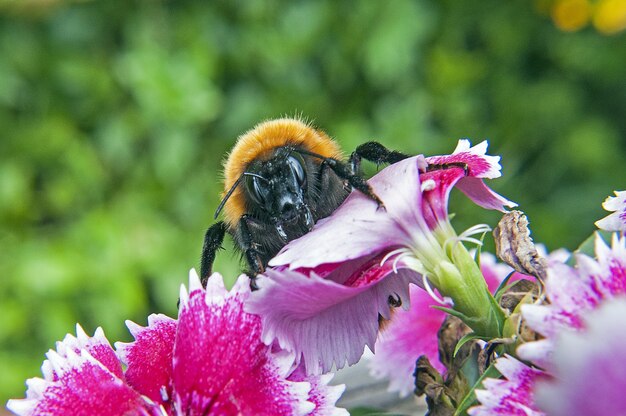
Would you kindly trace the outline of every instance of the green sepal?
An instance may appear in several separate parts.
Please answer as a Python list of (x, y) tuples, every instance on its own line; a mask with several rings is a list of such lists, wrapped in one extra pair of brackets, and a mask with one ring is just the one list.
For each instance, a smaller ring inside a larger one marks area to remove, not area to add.
[[(595, 239), (598, 234), (604, 241), (606, 243), (610, 244), (610, 242), (614, 233), (606, 231), (601, 230), (597, 230), (580, 244), (580, 246), (573, 252), (584, 254), (591, 257), (595, 257)], [(566, 262), (570, 266), (575, 266), (575, 260), (574, 256), (570, 256)]]
[(468, 392), (459, 404), (453, 416), (463, 416), (467, 415), (466, 410), (476, 403), (476, 397), (474, 391), (482, 387), (482, 381), (486, 378), (499, 378), (501, 375), (492, 363), (483, 373), (469, 390)]
[(489, 339), (486, 337), (481, 337), (473, 332), (463, 336), (457, 343), (457, 344), (453, 353), (453, 357), (456, 357), (456, 355), (462, 346), (469, 341), (479, 339), (487, 341)]
[(494, 297), (498, 303), (500, 301), (502, 296), (506, 291), (508, 289), (507, 285), (509, 281), (515, 272), (516, 271), (513, 271), (507, 275), (500, 283), (494, 294)]
[(468, 321), (471, 319), (462, 313), (453, 309), (441, 306), (433, 305), (432, 308), (439, 310), (456, 317), (460, 319), (464, 322)]

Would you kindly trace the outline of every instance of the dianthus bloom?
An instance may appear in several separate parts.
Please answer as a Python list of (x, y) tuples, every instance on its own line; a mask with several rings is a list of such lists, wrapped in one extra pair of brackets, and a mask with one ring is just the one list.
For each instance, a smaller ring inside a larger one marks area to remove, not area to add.
[[(379, 315), (388, 320), (393, 305), (408, 307), (410, 302), (408, 286), (412, 282), (431, 290), (431, 283), (443, 295), (452, 299), (455, 309), (466, 318), (481, 335), (499, 335), (503, 317), (493, 302), (477, 264), (459, 241), (469, 239), (469, 232), (458, 236), (450, 225), (447, 209), (449, 192), (455, 185), (481, 207), (501, 210), (514, 204), (493, 192), (483, 183), (483, 179), (500, 177), (499, 157), (486, 155), (486, 141), (472, 148), (467, 140), (461, 140), (452, 155), (425, 158), (421, 156), (412, 157), (389, 166), (373, 177), (369, 182), (377, 196), (383, 201), (385, 208), (379, 210), (375, 202), (358, 192), (353, 192), (331, 217), (318, 222), (311, 232), (287, 245), (270, 263), (271, 268), (257, 280), (260, 290), (253, 293), (247, 307), (249, 312), (259, 314), (263, 319), (263, 339), (268, 344), (277, 341), (281, 347), (294, 352), (304, 362), (308, 373), (321, 373), (359, 361), (366, 345), (373, 349), (378, 329)], [(485, 232), (486, 227), (477, 227), (473, 232)]]
[(626, 237), (618, 237), (615, 233), (610, 247), (600, 236), (596, 234), (595, 247), (596, 259), (583, 254), (575, 254), (576, 268), (560, 262), (552, 262), (548, 268), (548, 277), (545, 283), (545, 293), (549, 303), (545, 305), (522, 305), (522, 314), (528, 325), (534, 330), (543, 335), (546, 339), (521, 345), (518, 349), (518, 354), (523, 358), (529, 360), (542, 367), (549, 369), (551, 365), (554, 341), (557, 335), (563, 331), (584, 330), (584, 315), (597, 308), (604, 302), (613, 298), (626, 296)]
[(259, 318), (244, 312), (243, 306), (250, 294), (247, 278), (242, 276), (229, 293), (224, 287), (222, 277), (216, 273), (209, 279), (206, 290), (201, 287), (196, 272), (191, 270), (189, 292), (181, 288), (179, 319), (175, 320), (162, 315), (150, 315), (147, 328), (128, 321), (128, 326), (135, 340), (129, 344), (117, 343), (115, 352), (99, 327), (91, 338), (77, 325), (77, 337), (70, 335), (57, 344), (56, 351), (49, 351), (42, 367), (43, 377), (27, 380), (28, 390), (25, 399), (8, 401), (8, 409), (19, 415), (203, 415), (207, 414), (232, 415), (347, 415), (346, 410), (334, 407), (343, 390), (343, 386), (327, 386), (331, 376), (307, 377), (296, 365), (293, 354), (266, 345), (261, 342), (261, 322)]
[(584, 317), (585, 329), (581, 331), (562, 333), (555, 342), (552, 366), (552, 379), (538, 380), (535, 389), (536, 403), (551, 416), (563, 416), (578, 415), (593, 416), (622, 415), (626, 414), (626, 397), (623, 392), (626, 385), (626, 323), (626, 298), (622, 297), (602, 303), (598, 309), (591, 311)]
[[(576, 263), (574, 267), (556, 260), (549, 261), (545, 290), (546, 303), (541, 305), (522, 305), (521, 310), (527, 325), (546, 338), (523, 344), (516, 351), (520, 357), (540, 367), (543, 371), (519, 362), (515, 363), (516, 371), (509, 375), (503, 373), (507, 380), (487, 380), (484, 384), (486, 391), (477, 391), (477, 398), (483, 403), (469, 412), (473, 415), (563, 415), (580, 414), (596, 416), (626, 414), (626, 401), (623, 394), (623, 389), (626, 382), (626, 357), (624, 353), (626, 326), (623, 319), (626, 313), (626, 238), (614, 234), (610, 246), (597, 234), (595, 242), (595, 259), (583, 254), (575, 254)], [(499, 411), (514, 405), (518, 412)], [(500, 365), (507, 358), (499, 358), (496, 366)], [(501, 388), (497, 386), (508, 386), (508, 390)]]

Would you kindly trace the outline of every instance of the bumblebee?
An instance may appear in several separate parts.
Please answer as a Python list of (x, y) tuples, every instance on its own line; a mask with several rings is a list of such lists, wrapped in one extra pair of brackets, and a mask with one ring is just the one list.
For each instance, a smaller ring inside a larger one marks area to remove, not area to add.
[(201, 259), (201, 273), (203, 286), (210, 275), (217, 251), (221, 246), (226, 233), (232, 236), (249, 268), (246, 272), (251, 277), (251, 287), (255, 288), (254, 277), (263, 272), (269, 261), (288, 242), (309, 232), (317, 221), (330, 215), (345, 199), (352, 189), (357, 189), (383, 208), (383, 204), (360, 173), (360, 163), (363, 158), (377, 164), (394, 163), (409, 156), (399, 152), (391, 151), (377, 142), (369, 142), (359, 146), (346, 161), (337, 143), (324, 132), (299, 119), (281, 118), (260, 123), (252, 129), (240, 136), (224, 163), (224, 189), (221, 202), (215, 211), (214, 220), (223, 212), (224, 220), (216, 223), (208, 229), (205, 235)]

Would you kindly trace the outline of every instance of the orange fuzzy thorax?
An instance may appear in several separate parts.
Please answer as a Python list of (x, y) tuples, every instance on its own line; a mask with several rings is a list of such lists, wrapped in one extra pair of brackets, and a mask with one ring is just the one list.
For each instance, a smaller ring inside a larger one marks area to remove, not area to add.
[[(271, 156), (274, 148), (287, 145), (294, 145), (321, 156), (343, 159), (339, 145), (323, 132), (300, 120), (288, 118), (282, 118), (261, 123), (239, 137), (236, 144), (229, 154), (224, 166), (224, 189), (222, 197), (226, 194), (245, 171), (249, 164), (255, 160), (262, 160)], [(232, 194), (226, 203), (224, 209), (225, 220), (229, 227), (233, 227), (246, 212), (246, 201), (241, 184)]]

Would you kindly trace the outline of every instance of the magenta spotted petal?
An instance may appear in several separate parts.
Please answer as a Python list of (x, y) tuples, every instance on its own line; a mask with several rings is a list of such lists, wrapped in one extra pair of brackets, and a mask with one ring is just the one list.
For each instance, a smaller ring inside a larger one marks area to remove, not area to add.
[(54, 380), (35, 378), (27, 381), (28, 388), (25, 399), (8, 401), (7, 408), (16, 414), (25, 416), (44, 415), (110, 416), (135, 415), (156, 415), (160, 413), (158, 408), (140, 395), (89, 353), (87, 349), (82, 349), (79, 355), (72, 348), (60, 354), (54, 351), (48, 352), (44, 373), (53, 374)]
[(232, 291), (227, 293), (218, 275), (210, 277), (206, 293), (200, 286), (199, 281), (192, 279), (189, 296), (182, 290), (178, 326), (175, 343), (172, 382), (174, 386), (173, 404), (178, 414), (204, 414), (209, 412), (217, 414), (269, 414), (284, 415), (307, 414), (314, 410), (314, 404), (307, 401), (310, 384), (306, 382), (294, 382), (286, 379), (293, 368), (293, 357), (284, 353), (274, 354), (261, 340), (261, 320), (255, 316), (244, 312), (243, 305), (250, 292), (247, 279), (239, 279)]
[(120, 359), (128, 367), (125, 374), (127, 382), (136, 390), (158, 404), (165, 404), (171, 396), (172, 392), (171, 378), (172, 374), (172, 363), (174, 343), (177, 327), (177, 321), (164, 315), (153, 315), (148, 316), (148, 327), (142, 327), (130, 321), (126, 323), (135, 341), (127, 344), (119, 342), (115, 344)]
[(595, 223), (598, 228), (607, 231), (615, 231), (626, 232), (626, 191), (615, 191), (615, 197), (608, 196), (602, 205), (605, 210), (613, 212), (611, 214)]
[[(103, 331), (100, 327), (96, 329), (93, 337), (89, 337), (85, 332), (81, 326), (76, 324), (76, 337), (68, 333), (62, 341), (56, 343), (56, 352), (62, 357), (67, 358), (67, 354), (71, 351), (80, 355), (81, 351), (85, 350), (90, 356), (103, 365), (114, 375), (120, 379), (124, 379), (122, 366), (115, 352), (112, 348)], [(56, 373), (50, 370), (49, 362), (45, 360), (42, 366), (43, 375), (48, 379), (56, 379)]]
[(504, 356), (497, 360), (495, 366), (505, 379), (484, 379), (483, 384), (484, 390), (476, 390), (475, 394), (481, 405), (468, 409), (469, 416), (542, 416), (546, 415), (535, 405), (533, 388), (539, 379), (545, 377), (544, 373), (525, 364), (509, 356)]
[(579, 331), (584, 329), (584, 316), (608, 300), (626, 295), (626, 237), (613, 236), (611, 248), (597, 234), (595, 244), (596, 260), (582, 254), (576, 255), (576, 268), (557, 261), (551, 262), (548, 268), (548, 276), (545, 287), (545, 292), (550, 304), (544, 305), (522, 305), (522, 315), (530, 327), (547, 338), (540, 341), (527, 343), (520, 346), (517, 351), (521, 357), (547, 369), (551, 368), (554, 338), (563, 331)]
[[(261, 319), (244, 311), (243, 306), (250, 294), (247, 276), (242, 276), (231, 292), (226, 291), (221, 276), (215, 274), (210, 278), (206, 289), (202, 288), (194, 270), (190, 274), (190, 293), (181, 287), (181, 305), (178, 321), (162, 315), (150, 315), (147, 328), (127, 322), (135, 341), (128, 343), (117, 343), (117, 356), (99, 328), (93, 338), (89, 337), (77, 326), (78, 337), (69, 335), (57, 345), (57, 352), (51, 350), (42, 368), (45, 379), (29, 379), (26, 399), (9, 401), (8, 408), (19, 415), (157, 415), (198, 415), (203, 414), (240, 415), (347, 415), (346, 411), (334, 406), (344, 387), (327, 385), (332, 375), (321, 377), (306, 377), (297, 367), (293, 354), (261, 342)], [(122, 374), (122, 362), (128, 367)]]
[(350, 416), (346, 409), (338, 408), (334, 405), (339, 399), (345, 389), (345, 385), (328, 385), (333, 377), (330, 373), (322, 375), (318, 377), (313, 377), (307, 376), (303, 366), (299, 365), (289, 376), (289, 380), (294, 381), (307, 381), (312, 385), (308, 395), (308, 401), (314, 404), (315, 408), (309, 416)]

